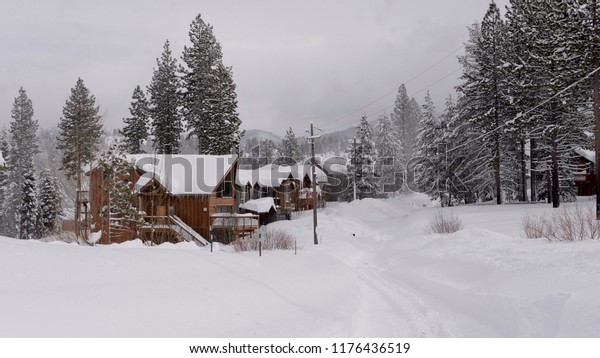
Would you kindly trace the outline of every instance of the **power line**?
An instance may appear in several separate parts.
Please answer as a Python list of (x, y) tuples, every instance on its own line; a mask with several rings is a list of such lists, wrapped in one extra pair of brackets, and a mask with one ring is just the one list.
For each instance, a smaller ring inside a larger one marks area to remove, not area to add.
[[(362, 110), (379, 101), (393, 93), (397, 91), (397, 88), (393, 88), (393, 89), (387, 92), (383, 95), (373, 100), (367, 104), (359, 108), (336, 119), (323, 125), (328, 126), (346, 118)], [(404, 84), (408, 84), (421, 76), (438, 65), (442, 62), (465, 47), (461, 45), (461, 46), (451, 52), (424, 70), (407, 81), (403, 82)]]
[[(407, 96), (412, 97), (424, 91), (429, 89), (440, 82), (454, 74), (462, 69), (462, 67), (460, 67), (447, 74), (425, 87), (418, 91), (414, 92)], [(381, 113), (390, 109), (394, 105), (389, 105), (377, 111), (376, 111), (368, 113), (367, 116), (372, 116), (370, 115)], [(335, 131), (333, 130), (339, 129), (351, 124), (352, 123), (356, 123), (357, 121), (356, 119), (352, 119), (354, 120), (350, 123), (342, 124), (329, 129), (331, 130), (329, 131)]]
[(596, 72), (600, 71), (600, 66), (582, 78), (561, 90), (551, 97), (543, 101), (539, 104), (523, 113), (519, 113), (512, 119), (507, 121), (503, 124), (486, 133), (471, 140), (446, 151), (448, 153), (464, 147), (471, 143), (482, 139), (489, 135), (494, 133), (506, 126), (511, 125), (518, 119), (525, 116), (551, 101), (575, 86), (584, 81), (595, 74)]

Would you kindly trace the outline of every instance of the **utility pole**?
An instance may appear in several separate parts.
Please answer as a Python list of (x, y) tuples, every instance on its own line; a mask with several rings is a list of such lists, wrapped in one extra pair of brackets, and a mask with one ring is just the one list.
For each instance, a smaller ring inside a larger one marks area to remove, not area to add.
[(312, 168), (312, 188), (313, 210), (313, 224), (314, 244), (316, 245), (318, 244), (317, 227), (317, 203), (316, 180), (316, 170), (315, 147), (315, 140), (321, 136), (319, 135), (315, 136), (314, 131), (314, 126), (311, 120), (310, 127), (310, 135), (309, 139), (311, 146)]

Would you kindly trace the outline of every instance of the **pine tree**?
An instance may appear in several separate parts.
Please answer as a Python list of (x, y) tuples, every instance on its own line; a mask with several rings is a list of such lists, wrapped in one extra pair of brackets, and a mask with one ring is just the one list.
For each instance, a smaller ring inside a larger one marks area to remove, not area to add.
[(18, 230), (18, 239), (37, 239), (41, 237), (41, 228), (39, 227), (38, 214), (38, 206), (36, 189), (35, 178), (32, 168), (26, 170), (23, 176), (23, 180), (21, 196), (21, 203), (18, 214), (19, 219)]
[(260, 153), (260, 158), (265, 158), (266, 164), (272, 164), (277, 155), (277, 149), (275, 144), (272, 140), (268, 139), (263, 139), (265, 140), (260, 141), (259, 147)]
[(402, 173), (402, 170), (399, 159), (399, 154), (401, 150), (401, 142), (399, 141), (397, 132), (388, 115), (382, 113), (379, 117), (374, 127), (374, 133), (375, 147), (377, 151), (379, 159), (376, 171), (377, 175), (381, 177), (382, 186), (380, 189), (383, 195), (388, 196), (401, 188), (395, 187), (401, 183), (397, 183), (398, 179), (398, 175)]
[(163, 52), (160, 59), (157, 59), (157, 68), (154, 70), (152, 80), (148, 88), (149, 98), (149, 110), (152, 123), (154, 138), (154, 147), (159, 154), (175, 154), (179, 153), (181, 142), (181, 135), (183, 131), (183, 123), (179, 108), (179, 96), (180, 80), (177, 75), (177, 66), (176, 61), (172, 56), (168, 39), (163, 46)]
[(18, 224), (20, 219), (18, 215), (20, 204), (20, 194), (22, 190), (21, 184), (24, 180), (16, 169), (16, 163), (12, 156), (14, 152), (12, 149), (13, 142), (9, 133), (5, 131), (2, 145), (6, 164), (6, 171), (4, 178), (2, 189), (2, 205), (1, 209), (2, 225), (2, 231), (4, 236), (13, 237), (17, 237), (19, 230)]
[(585, 146), (587, 139), (586, 132), (591, 131), (591, 119), (583, 110), (582, 104), (590, 102), (589, 85), (584, 83), (577, 85), (577, 81), (586, 77), (589, 68), (584, 64), (589, 55), (576, 55), (581, 41), (582, 33), (580, 29), (585, 29), (579, 11), (580, 7), (575, 0), (562, 2), (525, 2), (520, 9), (535, 36), (526, 37), (527, 45), (525, 49), (527, 56), (526, 68), (528, 85), (536, 89), (530, 92), (537, 105), (528, 118), (531, 124), (530, 134), (536, 143), (536, 152), (533, 153), (538, 161), (536, 165), (538, 170), (547, 172), (549, 177), (545, 191), (542, 185), (542, 191), (555, 207), (559, 207), (561, 200), (573, 200), (574, 190), (570, 184), (572, 172), (570, 161), (570, 153), (574, 147)]
[(82, 79), (78, 78), (77, 82), (63, 108), (63, 116), (60, 120), (58, 127), (59, 129), (57, 149), (62, 150), (62, 164), (61, 168), (69, 179), (76, 178), (77, 190), (81, 190), (82, 186), (82, 168), (87, 164), (91, 163), (98, 148), (102, 131), (102, 127), (101, 118), (98, 113), (100, 108), (96, 105), (95, 96), (91, 94), (84, 84)]
[(377, 160), (377, 151), (373, 137), (373, 132), (366, 115), (363, 115), (358, 128), (356, 139), (348, 150), (350, 161), (348, 168), (351, 180), (351, 185), (355, 179), (357, 195), (359, 199), (376, 197), (381, 194), (379, 184), (375, 174), (375, 167)]
[(279, 153), (282, 158), (285, 158), (286, 162), (295, 163), (302, 159), (302, 153), (301, 148), (299, 142), (294, 133), (293, 128), (289, 127), (280, 145)]
[(199, 14), (190, 26), (189, 36), (191, 43), (190, 47), (185, 46), (182, 58), (186, 66), (182, 70), (185, 90), (183, 94), (183, 110), (190, 134), (196, 136), (198, 143), (198, 152), (204, 154), (226, 154), (239, 147), (241, 135), (239, 128), (241, 123), (237, 110), (237, 101), (231, 68), (223, 66), (221, 47), (214, 35), (212, 26), (204, 22)]
[(130, 176), (132, 171), (132, 165), (125, 156), (124, 151), (125, 146), (121, 144), (117, 144), (112, 146), (109, 150), (101, 155), (98, 162), (103, 174), (104, 181), (103, 190), (103, 194), (105, 199), (105, 204), (101, 209), (102, 221), (108, 223), (107, 227), (108, 231), (106, 234), (110, 243), (113, 237), (133, 232), (133, 236), (137, 238), (139, 226), (142, 222), (132, 201), (133, 195), (133, 186), (130, 180)]
[(5, 190), (9, 183), (8, 180), (9, 171), (7, 165), (7, 156), (9, 151), (8, 134), (7, 130), (3, 129), (0, 133), (0, 153), (1, 157), (0, 170), (0, 235), (7, 235), (5, 232), (5, 223), (6, 223), (4, 215), (5, 195), (6, 195)]
[(496, 202), (501, 205), (503, 199), (502, 182), (502, 162), (505, 156), (503, 149), (505, 144), (503, 134), (500, 129), (508, 119), (506, 110), (508, 106), (506, 92), (502, 84), (502, 74), (500, 70), (506, 58), (506, 26), (495, 3), (491, 2), (488, 10), (484, 17), (480, 29), (475, 36), (470, 38), (474, 46), (468, 48), (469, 56), (461, 57), (461, 63), (465, 69), (462, 78), (464, 82), (458, 87), (469, 107), (471, 119), (478, 131), (482, 134), (490, 133), (483, 143), (486, 150), (482, 152), (493, 171)]
[(31, 239), (37, 237), (37, 202), (35, 192), (35, 183), (33, 157), (39, 152), (36, 134), (38, 127), (37, 121), (33, 119), (33, 106), (24, 89), (20, 87), (19, 96), (15, 99), (12, 111), (12, 119), (7, 144), (9, 171), (8, 176), (8, 185), (4, 187), (3, 216), (7, 234), (16, 236), (21, 239)]
[(123, 119), (125, 126), (121, 132), (124, 137), (127, 152), (132, 154), (143, 153), (142, 144), (148, 137), (148, 130), (149, 114), (148, 102), (144, 93), (139, 85), (137, 85), (133, 92), (131, 105), (129, 109), (131, 116)]
[(59, 183), (55, 176), (50, 171), (45, 171), (40, 174), (40, 180), (38, 186), (38, 207), (39, 211), (38, 216), (39, 222), (39, 226), (42, 230), (41, 235), (43, 237), (58, 233), (61, 229), (63, 209)]
[[(443, 125), (437, 114), (429, 91), (427, 91), (423, 108), (417, 141), (419, 152), (425, 165), (423, 165), (423, 171), (417, 183), (421, 190), (428, 193), (434, 199), (439, 198), (443, 207), (445, 203), (443, 195), (445, 186), (445, 174), (443, 170), (444, 162), (443, 143), (445, 135)], [(447, 107), (450, 100), (450, 97), (447, 101)]]
[(395, 126), (398, 134), (398, 138), (401, 144), (401, 149), (399, 155), (400, 162), (405, 168), (408, 163), (416, 154), (416, 139), (418, 131), (418, 126), (420, 113), (418, 103), (413, 99), (409, 98), (404, 83), (399, 88), (399, 90), (395, 102), (395, 106), (391, 115), (391, 119)]

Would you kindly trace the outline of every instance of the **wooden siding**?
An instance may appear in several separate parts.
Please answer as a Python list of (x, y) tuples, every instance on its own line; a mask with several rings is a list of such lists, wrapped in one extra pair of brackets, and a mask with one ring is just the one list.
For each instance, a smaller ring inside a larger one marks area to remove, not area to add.
[[(211, 216), (217, 212), (219, 206), (231, 206), (231, 213), (236, 211), (234, 195), (235, 191), (234, 182), (237, 166), (236, 162), (219, 184), (214, 192), (209, 194), (172, 195), (161, 185), (153, 180), (132, 198), (133, 205), (146, 214), (146, 221), (156, 225), (161, 224), (160, 217), (176, 215), (185, 223), (205, 238), (209, 240), (209, 231), (211, 223)], [(87, 173), (90, 177), (90, 219), (94, 233), (102, 229), (103, 235), (99, 242), (100, 244), (118, 243), (133, 239), (133, 232), (127, 233), (111, 233), (110, 240), (107, 236), (107, 223), (101, 214), (101, 208), (108, 203), (108, 199), (103, 189), (104, 181), (101, 168), (96, 168)], [(133, 169), (130, 175), (130, 183), (132, 188), (144, 172)], [(174, 242), (173, 235), (167, 232), (160, 233), (160, 242), (168, 241)], [(141, 235), (148, 239), (149, 230), (141, 230)], [(230, 193), (232, 197), (222, 197), (221, 193)], [(225, 183), (230, 186), (228, 190), (224, 187)]]

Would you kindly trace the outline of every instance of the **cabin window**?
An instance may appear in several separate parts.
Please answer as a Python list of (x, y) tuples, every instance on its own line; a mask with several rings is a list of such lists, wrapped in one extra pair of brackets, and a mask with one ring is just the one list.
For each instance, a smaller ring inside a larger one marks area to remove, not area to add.
[(217, 206), (216, 208), (216, 212), (220, 214), (223, 213), (232, 214), (233, 212), (233, 207), (231, 206)]
[(218, 191), (217, 196), (219, 197), (228, 198), (232, 198), (233, 190), (233, 181), (232, 177), (233, 173), (231, 170), (224, 179), (223, 184), (222, 182), (221, 190)]
[(250, 189), (247, 187), (242, 187), (242, 189), (240, 192), (240, 201), (241, 203), (245, 203), (248, 199), (248, 193)]

